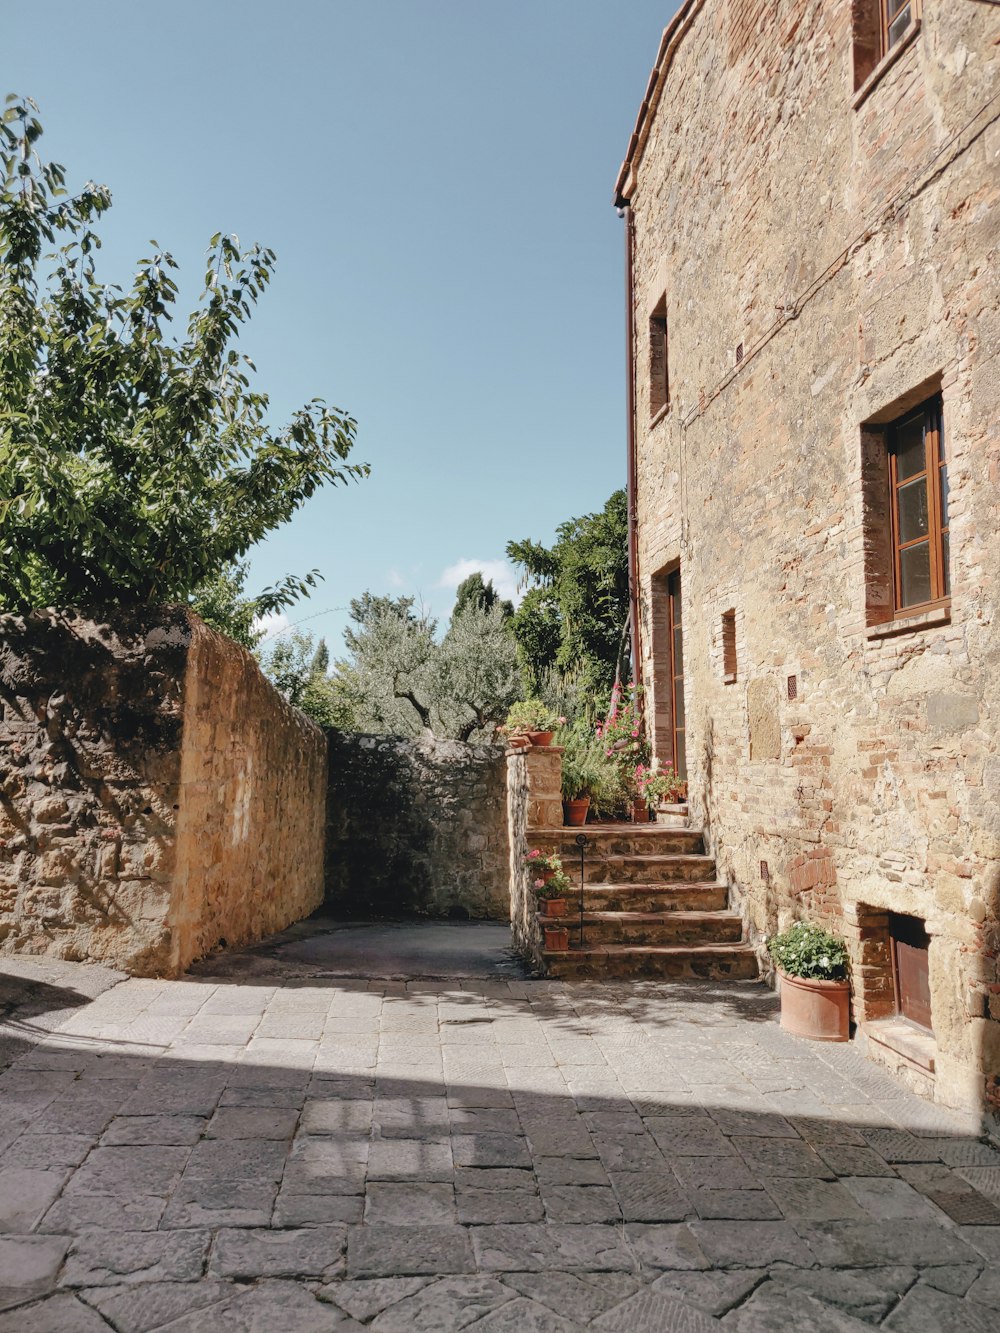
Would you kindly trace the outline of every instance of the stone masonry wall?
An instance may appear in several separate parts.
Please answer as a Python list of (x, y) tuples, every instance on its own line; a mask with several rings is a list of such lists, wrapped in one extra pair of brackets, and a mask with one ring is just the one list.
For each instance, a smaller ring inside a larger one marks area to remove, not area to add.
[(0, 951), (103, 961), (137, 974), (174, 975), (215, 945), (246, 943), (309, 913), (322, 897), (322, 817), (326, 754), (322, 734), (267, 685), (250, 656), (179, 607), (116, 613), (109, 624), (98, 624), (69, 611), (0, 619)]
[[(1000, 108), (989, 103), (1000, 83), (1000, 10), (968, 0), (923, 0), (921, 28), (860, 97), (856, 96), (851, 21), (866, 1), (776, 0), (755, 8), (732, 0), (688, 4), (689, 25), (677, 43), (644, 149), (626, 189), (634, 211), (639, 560), (645, 676), (659, 753), (666, 759), (671, 713), (664, 627), (666, 572), (680, 565), (683, 603), (687, 751), (693, 815), (705, 822), (720, 866), (758, 938), (798, 916), (825, 918), (846, 934), (853, 950), (859, 1019), (878, 1017), (884, 945), (870, 934), (887, 909), (926, 921), (937, 1059), (935, 1097), (953, 1104), (1000, 1107), (1000, 554)], [(880, 500), (866, 474), (867, 424), (883, 422), (934, 392), (941, 392), (950, 486), (951, 602), (935, 615), (888, 626), (870, 537)], [(651, 421), (649, 312), (666, 293), (671, 409)], [(735, 610), (737, 672), (729, 681), (723, 663), (722, 616)]]
[(329, 732), (329, 784), (327, 810), (326, 906), (335, 913), (365, 917), (428, 916), (506, 920), (509, 913), (509, 847), (506, 807), (506, 774), (503, 750), (494, 745), (473, 745), (427, 737), (414, 739)]

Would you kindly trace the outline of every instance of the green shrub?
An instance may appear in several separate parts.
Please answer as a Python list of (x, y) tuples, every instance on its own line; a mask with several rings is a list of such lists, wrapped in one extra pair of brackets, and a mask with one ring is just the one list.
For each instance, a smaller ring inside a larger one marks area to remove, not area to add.
[(767, 947), (775, 963), (789, 976), (824, 980), (842, 979), (847, 975), (848, 955), (842, 940), (816, 925), (801, 921), (795, 923), (782, 933), (768, 940)]

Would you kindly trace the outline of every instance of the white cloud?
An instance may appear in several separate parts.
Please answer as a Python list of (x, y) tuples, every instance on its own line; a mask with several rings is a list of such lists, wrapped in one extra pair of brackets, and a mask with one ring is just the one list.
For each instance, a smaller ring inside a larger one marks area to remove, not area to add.
[(474, 572), (481, 572), (485, 581), (492, 581), (494, 587), (501, 597), (512, 600), (517, 606), (524, 595), (517, 590), (517, 575), (512, 565), (504, 559), (492, 559), (482, 560), (461, 558), (443, 571), (439, 581), (439, 587), (454, 589)]
[(254, 620), (253, 629), (263, 634), (265, 640), (272, 639), (291, 627), (291, 622), (286, 614), (280, 611), (269, 613)]

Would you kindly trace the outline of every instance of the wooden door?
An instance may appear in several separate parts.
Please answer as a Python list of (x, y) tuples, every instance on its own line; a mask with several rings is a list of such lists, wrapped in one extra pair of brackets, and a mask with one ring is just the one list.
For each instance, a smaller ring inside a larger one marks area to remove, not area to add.
[(923, 922), (914, 917), (890, 914), (890, 923), (898, 1013), (930, 1031), (931, 1021), (928, 958), (929, 940)]

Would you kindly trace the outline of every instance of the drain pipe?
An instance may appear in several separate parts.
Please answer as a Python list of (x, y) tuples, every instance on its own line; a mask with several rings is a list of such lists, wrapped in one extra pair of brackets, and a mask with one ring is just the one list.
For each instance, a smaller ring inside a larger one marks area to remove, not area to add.
[[(625, 260), (627, 391), (627, 495), (628, 541), (629, 618), (633, 665), (633, 680), (638, 684), (643, 684), (638, 592), (639, 576), (637, 518), (637, 470), (636, 466), (634, 276), (635, 225), (631, 206), (627, 200), (618, 211), (625, 221)], [(640, 694), (640, 711), (644, 713), (643, 694)]]

